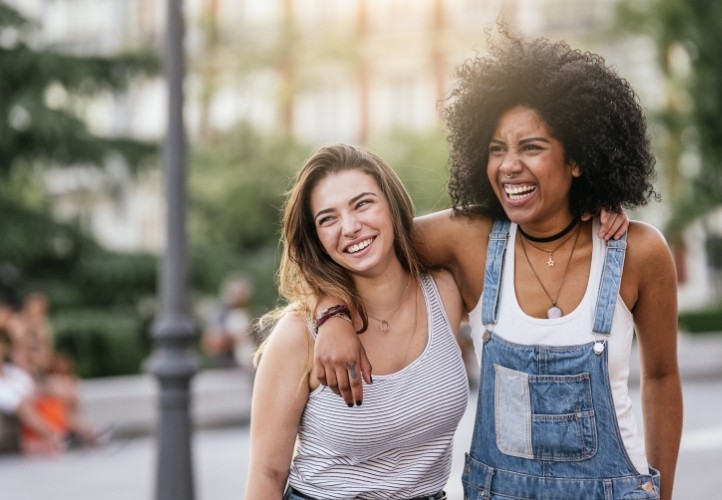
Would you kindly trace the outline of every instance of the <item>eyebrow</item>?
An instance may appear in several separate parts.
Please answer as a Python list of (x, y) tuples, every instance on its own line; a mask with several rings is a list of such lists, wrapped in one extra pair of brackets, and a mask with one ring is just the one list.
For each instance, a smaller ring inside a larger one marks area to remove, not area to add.
[[(357, 201), (365, 196), (370, 195), (375, 197), (379, 196), (375, 193), (371, 192), (363, 192), (353, 197), (349, 200), (348, 205), (351, 205)], [(315, 214), (314, 219), (315, 220), (321, 215), (328, 213), (333, 212), (334, 208), (329, 208), (321, 210)]]
[[(542, 141), (540, 142), (550, 143), (550, 140), (547, 138), (539, 136), (540, 137), (534, 136), (532, 137), (524, 138), (519, 141), (520, 144), (525, 144), (536, 141)], [(490, 143), (500, 143), (504, 144), (504, 141), (500, 139), (494, 138), (490, 139)]]

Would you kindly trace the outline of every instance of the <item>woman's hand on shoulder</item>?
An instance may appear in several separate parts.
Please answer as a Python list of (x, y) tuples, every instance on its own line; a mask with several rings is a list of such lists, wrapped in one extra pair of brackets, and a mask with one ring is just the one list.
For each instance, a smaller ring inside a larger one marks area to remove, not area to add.
[[(607, 241), (612, 238), (617, 240), (628, 230), (630, 223), (629, 218), (624, 208), (622, 206), (617, 210), (607, 210), (603, 209), (599, 214), (601, 224), (598, 234), (599, 237)], [(585, 214), (580, 218), (584, 221), (591, 219), (595, 214)]]

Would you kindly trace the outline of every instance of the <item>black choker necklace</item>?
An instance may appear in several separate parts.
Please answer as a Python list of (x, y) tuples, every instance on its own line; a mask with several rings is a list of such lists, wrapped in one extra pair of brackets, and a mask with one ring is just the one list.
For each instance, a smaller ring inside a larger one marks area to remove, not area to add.
[(518, 230), (522, 236), (528, 240), (538, 243), (546, 243), (551, 242), (563, 237), (567, 234), (575, 227), (578, 222), (578, 218), (573, 218), (569, 225), (559, 232), (555, 234), (548, 237), (536, 237), (526, 234), (520, 226), (518, 226)]

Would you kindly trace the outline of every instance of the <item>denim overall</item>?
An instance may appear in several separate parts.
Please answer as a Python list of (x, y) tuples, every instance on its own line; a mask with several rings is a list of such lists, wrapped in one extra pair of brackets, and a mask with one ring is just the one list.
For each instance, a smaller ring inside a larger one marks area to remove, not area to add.
[(475, 428), (462, 479), (465, 499), (609, 500), (626, 499), (659, 499), (659, 472), (650, 467), (650, 475), (639, 474), (626, 453), (618, 427), (607, 367), (608, 352), (606, 339), (610, 333), (620, 283), (627, 238), (608, 242), (596, 308), (593, 330), (595, 340), (581, 345), (562, 346), (522, 345), (506, 341), (494, 332), (502, 270), (510, 224), (507, 220), (494, 223), (488, 246), (481, 314), (485, 329)]

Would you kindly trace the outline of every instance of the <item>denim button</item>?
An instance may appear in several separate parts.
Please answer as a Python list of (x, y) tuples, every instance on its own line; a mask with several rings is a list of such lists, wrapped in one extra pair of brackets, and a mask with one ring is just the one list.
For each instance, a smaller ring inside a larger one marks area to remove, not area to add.
[(482, 340), (485, 342), (487, 342), (490, 340), (491, 336), (491, 332), (487, 329), (488, 330), (485, 330), (482, 336)]

